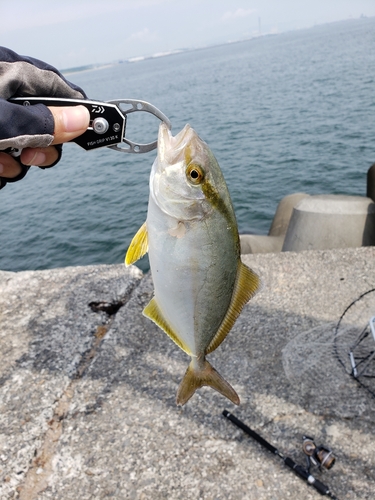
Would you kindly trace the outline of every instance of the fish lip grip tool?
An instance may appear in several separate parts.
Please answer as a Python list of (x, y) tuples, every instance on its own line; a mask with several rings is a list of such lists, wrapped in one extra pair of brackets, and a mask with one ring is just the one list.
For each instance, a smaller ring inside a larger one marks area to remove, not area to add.
[(26, 106), (37, 104), (43, 104), (47, 106), (71, 106), (82, 105), (86, 107), (90, 114), (90, 124), (88, 129), (82, 135), (72, 140), (87, 151), (104, 147), (108, 147), (120, 152), (139, 154), (145, 153), (153, 150), (157, 148), (157, 140), (150, 143), (142, 144), (129, 140), (126, 136), (127, 115), (136, 112), (146, 112), (155, 116), (163, 122), (171, 129), (171, 124), (169, 119), (157, 108), (151, 104), (145, 101), (134, 99), (117, 99), (106, 102), (82, 99), (77, 99), (46, 97), (18, 97), (9, 99), (10, 102)]

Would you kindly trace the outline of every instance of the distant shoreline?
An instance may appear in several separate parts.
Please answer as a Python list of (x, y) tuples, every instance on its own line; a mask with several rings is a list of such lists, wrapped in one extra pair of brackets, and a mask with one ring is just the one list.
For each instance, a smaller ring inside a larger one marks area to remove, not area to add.
[(67, 75), (76, 73), (85, 72), (104, 69), (107, 68), (111, 67), (119, 63), (115, 62), (112, 62), (114, 63), (93, 64), (85, 66), (83, 66), (61, 70), (61, 73), (66, 76)]
[(160, 52), (147, 56), (138, 56), (112, 62), (113, 63), (94, 64), (61, 70), (61, 74), (67, 75), (77, 73), (103, 69), (121, 64), (131, 64), (141, 62), (148, 60), (177, 55), (179, 54), (200, 51), (223, 46), (238, 44), (248, 42), (259, 38), (279, 35), (287, 32), (281, 33), (268, 33), (260, 35), (255, 35), (246, 39), (230, 41), (222, 43), (192, 48), (177, 49), (165, 52)]
[[(259, 33), (243, 39), (235, 40), (203, 46), (178, 49), (174, 49), (169, 51), (160, 52), (150, 55), (145, 55), (135, 56), (107, 63), (90, 64), (82, 66), (64, 69), (60, 70), (62, 74), (67, 75), (77, 73), (103, 69), (120, 64), (135, 63), (157, 58), (170, 56), (190, 52), (228, 45), (247, 42), (260, 38), (285, 34), (296, 31), (300, 31), (300, 29), (295, 29), (286, 31), (263, 33)], [(363, 15), (358, 18), (352, 18), (344, 20), (330, 22), (330, 23), (317, 24), (301, 29), (311, 29), (328, 24), (333, 24), (351, 22), (369, 18)]]

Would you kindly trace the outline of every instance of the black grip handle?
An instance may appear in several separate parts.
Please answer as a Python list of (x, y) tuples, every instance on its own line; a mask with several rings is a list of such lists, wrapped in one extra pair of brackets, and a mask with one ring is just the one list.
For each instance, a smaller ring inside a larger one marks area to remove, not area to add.
[(80, 136), (72, 140), (86, 150), (90, 150), (110, 146), (116, 145), (122, 142), (125, 133), (126, 117), (121, 111), (117, 105), (105, 102), (79, 99), (56, 98), (46, 97), (18, 97), (9, 99), (9, 102), (26, 106), (38, 104), (43, 104), (47, 106), (73, 106), (82, 105), (86, 107), (90, 114), (90, 124), (88, 129)]
[(284, 463), (294, 471), (298, 475), (305, 480), (312, 486), (322, 495), (327, 495), (332, 496), (328, 487), (318, 480), (313, 476), (305, 469), (299, 465), (294, 462), (293, 460), (288, 457), (284, 458)]
[(330, 491), (328, 487), (318, 480), (314, 478), (314, 482), (310, 483), (319, 493), (323, 495), (327, 495), (331, 496), (330, 493)]

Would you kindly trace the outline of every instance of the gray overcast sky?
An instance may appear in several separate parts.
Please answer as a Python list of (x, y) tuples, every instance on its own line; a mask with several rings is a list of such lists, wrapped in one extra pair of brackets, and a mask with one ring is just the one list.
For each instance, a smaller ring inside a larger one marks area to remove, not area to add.
[(248, 37), (258, 32), (260, 18), (262, 32), (278, 32), (311, 26), (317, 24), (359, 17), (360, 15), (375, 16), (375, 0), (58, 0), (0, 0), (0, 45), (6, 46), (22, 54), (33, 56), (46, 61), (61, 69), (96, 63), (102, 63), (181, 48), (195, 47)]

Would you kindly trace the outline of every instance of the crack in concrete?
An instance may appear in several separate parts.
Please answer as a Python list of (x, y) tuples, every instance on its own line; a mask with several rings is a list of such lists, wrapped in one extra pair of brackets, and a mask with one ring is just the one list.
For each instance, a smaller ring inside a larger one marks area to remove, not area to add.
[(53, 473), (53, 462), (55, 455), (63, 430), (64, 419), (66, 418), (77, 386), (94, 359), (102, 342), (110, 328), (119, 309), (126, 304), (136, 286), (136, 284), (126, 295), (123, 300), (114, 303), (100, 302), (90, 303), (89, 305), (95, 312), (104, 311), (109, 315), (109, 321), (104, 325), (98, 325), (94, 337), (91, 347), (87, 352), (83, 354), (74, 376), (58, 401), (52, 418), (48, 423), (48, 428), (45, 434), (42, 445), (35, 455), (26, 474), (24, 482), (17, 487), (18, 496), (19, 500), (35, 500), (41, 492), (45, 490), (49, 484), (49, 479)]
[(20, 500), (33, 500), (37, 498), (38, 494), (48, 487), (48, 481), (53, 472), (53, 459), (61, 436), (63, 431), (63, 421), (69, 409), (75, 390), (76, 381), (72, 381), (64, 392), (55, 409), (53, 417), (48, 423), (49, 427), (45, 435), (43, 443), (36, 455), (32, 460), (30, 467), (26, 475), (24, 483), (17, 488)]

